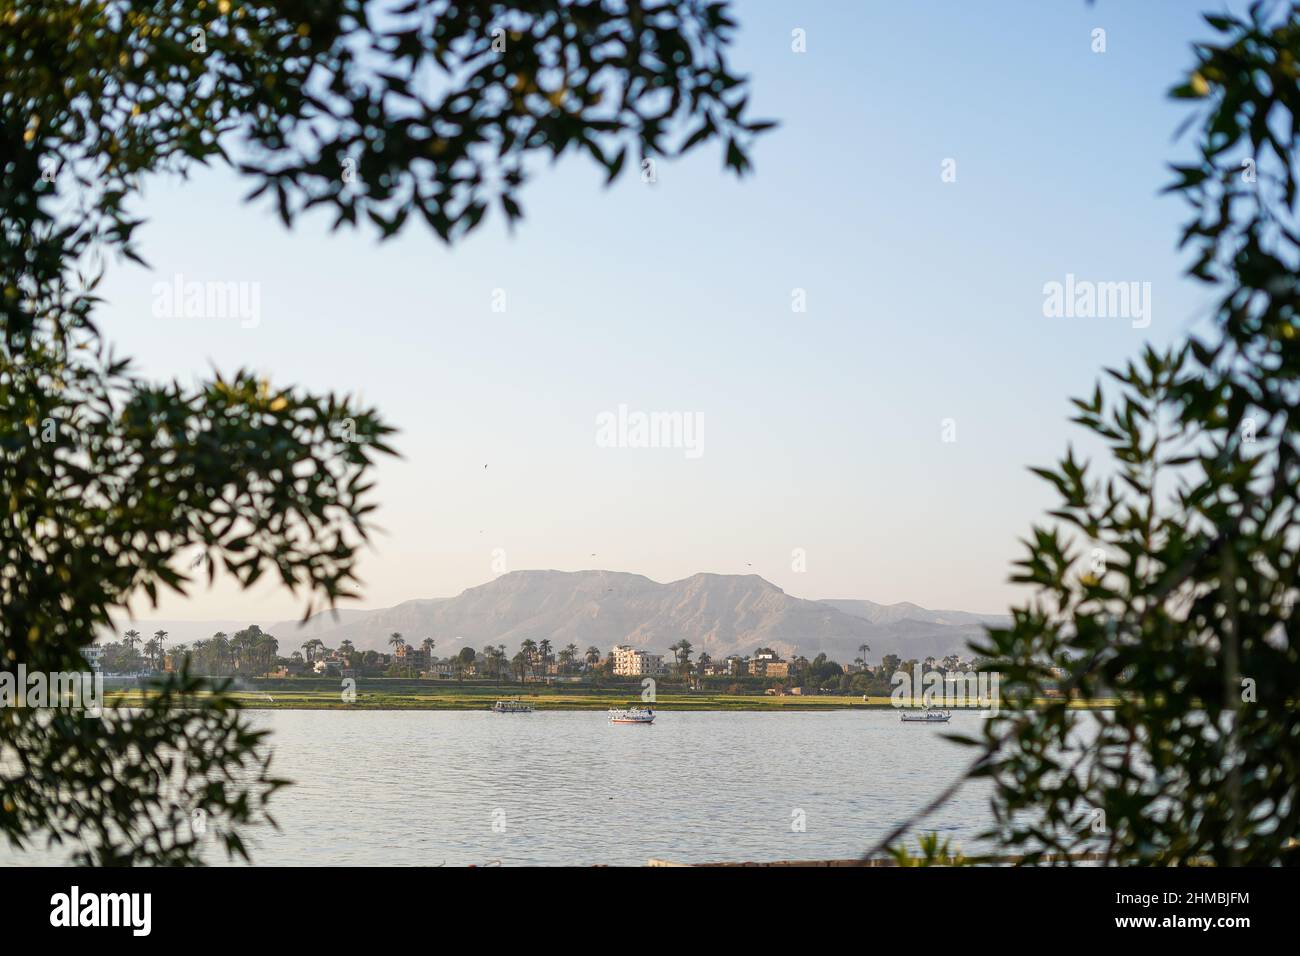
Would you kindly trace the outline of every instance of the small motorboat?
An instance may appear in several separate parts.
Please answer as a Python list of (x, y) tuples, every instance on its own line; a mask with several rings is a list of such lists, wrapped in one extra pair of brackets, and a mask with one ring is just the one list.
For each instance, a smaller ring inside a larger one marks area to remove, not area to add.
[(633, 707), (624, 709), (610, 709), (608, 713), (609, 722), (618, 724), (651, 724), (655, 718), (654, 710), (647, 708)]
[(918, 713), (905, 713), (901, 715), (900, 720), (904, 722), (937, 723), (947, 723), (951, 718), (951, 712), (945, 711), (926, 709)]
[(490, 709), (495, 713), (531, 713), (534, 709), (533, 704), (515, 699), (503, 699), (495, 702)]

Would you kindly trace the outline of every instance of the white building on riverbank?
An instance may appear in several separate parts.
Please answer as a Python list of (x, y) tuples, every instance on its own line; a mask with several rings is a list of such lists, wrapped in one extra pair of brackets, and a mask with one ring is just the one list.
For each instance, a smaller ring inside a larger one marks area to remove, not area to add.
[(612, 650), (614, 662), (614, 674), (618, 676), (654, 676), (665, 672), (662, 655), (653, 654), (643, 650), (634, 648), (629, 645), (617, 645)]

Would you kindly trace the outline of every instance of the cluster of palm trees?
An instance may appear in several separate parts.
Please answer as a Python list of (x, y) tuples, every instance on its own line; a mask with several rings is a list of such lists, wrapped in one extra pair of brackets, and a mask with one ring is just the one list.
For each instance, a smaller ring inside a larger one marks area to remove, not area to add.
[[(512, 675), (521, 682), (540, 673), (545, 675), (557, 664), (559, 673), (575, 673), (584, 664), (589, 667), (597, 665), (602, 659), (601, 651), (593, 646), (582, 652), (576, 644), (569, 644), (557, 652), (550, 640), (544, 639), (539, 642), (528, 639), (521, 643), (519, 651), (512, 657), (508, 655), (505, 644), (487, 645), (479, 653), (468, 647), (450, 659), (458, 675), (463, 675), (472, 665), (479, 675), (499, 680)], [(408, 656), (401, 649), (410, 646), (400, 632), (393, 632), (386, 643), (393, 649), (394, 665)], [(436, 642), (431, 638), (426, 638), (420, 643), (425, 663), (432, 663)], [(309, 664), (321, 649), (321, 641), (313, 640), (303, 644), (302, 649)], [(349, 640), (340, 647), (340, 656), (351, 660), (355, 652)]]
[[(545, 675), (551, 672), (552, 665), (558, 665), (556, 669), (561, 674), (573, 673), (580, 669), (580, 661), (591, 667), (601, 660), (601, 651), (593, 646), (582, 653), (576, 644), (570, 643), (556, 653), (552, 642), (546, 638), (539, 642), (528, 639), (521, 643), (519, 652), (511, 660), (512, 670), (521, 682), (538, 673)], [(500, 658), (504, 660), (504, 645), (500, 645), (498, 651)]]
[(152, 639), (146, 640), (139, 631), (132, 629), (125, 633), (121, 642), (107, 644), (101, 666), (109, 673), (135, 673), (159, 668), (163, 662), (164, 654), (164, 642), (168, 632), (161, 630), (156, 631)]
[(232, 635), (216, 632), (210, 639), (195, 641), (191, 647), (181, 644), (176, 645), (172, 652), (174, 656), (189, 656), (192, 669), (200, 673), (215, 675), (243, 674), (253, 676), (264, 675), (274, 670), (278, 663), (279, 642), (271, 635), (253, 625)]
[[(136, 654), (152, 668), (157, 669), (161, 666), (164, 654), (164, 643), (168, 633), (164, 630), (157, 630), (152, 638), (146, 641), (138, 631), (132, 629), (124, 633), (122, 643), (127, 648), (129, 653)], [(137, 649), (143, 644), (143, 654)]]
[(210, 639), (195, 641), (191, 647), (181, 642), (166, 648), (167, 631), (158, 629), (148, 641), (136, 629), (126, 630), (120, 643), (111, 643), (106, 646), (102, 666), (108, 673), (132, 673), (144, 670), (162, 670), (169, 654), (176, 665), (188, 658), (192, 672), (216, 675), (242, 674), (255, 676), (269, 673), (278, 663), (278, 641), (255, 625), (230, 636), (220, 631)]
[(472, 660), (481, 675), (500, 681), (509, 675), (521, 682), (537, 675), (550, 673), (553, 665), (559, 674), (576, 673), (585, 664), (590, 669), (602, 660), (602, 652), (592, 645), (583, 653), (576, 644), (571, 643), (557, 651), (550, 640), (535, 641), (527, 639), (521, 642), (519, 651), (512, 657), (508, 655), (505, 644), (487, 645), (477, 654), (468, 648), (463, 650), (458, 661), (467, 665)]

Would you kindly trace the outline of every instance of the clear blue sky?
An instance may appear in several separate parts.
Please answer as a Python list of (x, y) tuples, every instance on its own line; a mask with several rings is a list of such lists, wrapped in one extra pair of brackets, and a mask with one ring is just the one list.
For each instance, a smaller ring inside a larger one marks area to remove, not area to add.
[[(1005, 581), (1020, 538), (1053, 500), (1025, 466), (1053, 461), (1070, 438), (1068, 397), (1090, 389), (1101, 367), (1184, 333), (1204, 311), (1203, 293), (1183, 278), (1175, 244), (1184, 208), (1159, 194), (1184, 112), (1164, 95), (1190, 63), (1189, 41), (1207, 35), (1196, 1), (1086, 2), (740, 2), (736, 63), (752, 76), (754, 113), (783, 122), (756, 147), (754, 176), (736, 183), (712, 149), (660, 167), (653, 187), (631, 175), (609, 190), (585, 157), (540, 171), (524, 195), (526, 220), (512, 237), (497, 220), (451, 251), (417, 227), (381, 246), (370, 235), (330, 234), (323, 216), (287, 232), (267, 207), (239, 203), (248, 188), (226, 170), (200, 171), (187, 183), (152, 180), (139, 210), (150, 222), (139, 235), (150, 269), (115, 264), (104, 287), (103, 328), (149, 375), (191, 377), (244, 364), (284, 382), (359, 392), (398, 427), (402, 459), (378, 471), (381, 536), (363, 562), (367, 607), (454, 593), (493, 577), (492, 549), (503, 548), (508, 568), (625, 569), (666, 581), (701, 571), (760, 574), (799, 597), (857, 597), (986, 611), (1002, 610), (1017, 595)], [(179, 273), (190, 279), (260, 282), (261, 324), (154, 318), (150, 287)], [(1154, 321), (1142, 331), (1122, 319), (1044, 318), (1043, 285), (1071, 273), (1089, 280), (1151, 282)], [(671, 450), (597, 448), (595, 417), (622, 404), (634, 410), (695, 412), (704, 418), (702, 458)], [(221, 586), (142, 617), (267, 619), (299, 613), (302, 605), (280, 590), (241, 596)], [(808, 312), (791, 312), (791, 289), (807, 290)], [(1107, 52), (1091, 52), (1092, 28), (1107, 30)], [(792, 29), (807, 31), (807, 53), (791, 52)], [(942, 419), (956, 419), (957, 442), (940, 441)], [(940, 181), (945, 158), (957, 160), (957, 182)], [(492, 289), (506, 290), (507, 312), (491, 311)], [(806, 549), (807, 571), (791, 570), (793, 548)]]

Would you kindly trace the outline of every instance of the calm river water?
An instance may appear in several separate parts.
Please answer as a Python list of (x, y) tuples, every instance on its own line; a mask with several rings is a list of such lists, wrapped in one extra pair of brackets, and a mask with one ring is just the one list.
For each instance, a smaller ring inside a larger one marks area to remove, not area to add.
[[(272, 801), (281, 830), (251, 830), (254, 862), (271, 865), (433, 865), (642, 864), (653, 857), (685, 862), (840, 858), (858, 855), (957, 776), (972, 752), (941, 739), (943, 728), (900, 723), (897, 711), (816, 713), (661, 712), (653, 726), (609, 725), (603, 712), (542, 712), (520, 715), (426, 711), (253, 711), (253, 720), (274, 730), (275, 774), (296, 781)], [(974, 835), (989, 822), (987, 785), (969, 785), (925, 825), (972, 847)], [(59, 858), (0, 849), (0, 863), (51, 863)], [(982, 718), (973, 712), (955, 713), (949, 729), (977, 733)]]

